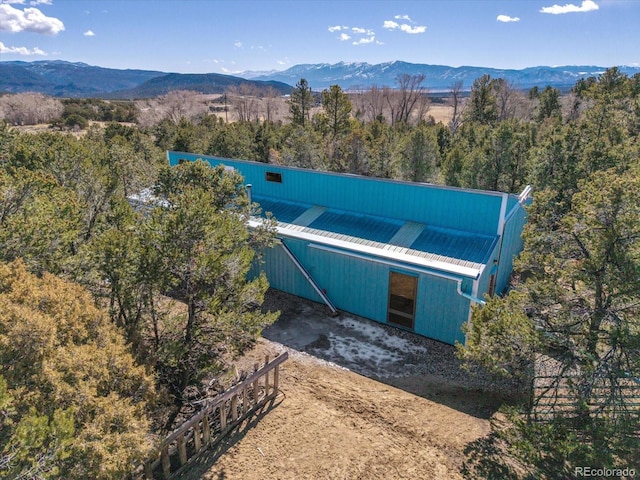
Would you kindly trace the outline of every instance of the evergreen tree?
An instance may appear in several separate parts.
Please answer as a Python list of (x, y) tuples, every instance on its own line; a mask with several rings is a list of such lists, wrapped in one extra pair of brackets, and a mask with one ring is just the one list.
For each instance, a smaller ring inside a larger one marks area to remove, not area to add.
[(338, 85), (332, 85), (330, 89), (322, 91), (322, 104), (325, 117), (327, 120), (328, 127), (334, 140), (340, 134), (344, 134), (349, 130), (350, 124), (350, 118), (352, 106), (347, 96)]
[(152, 449), (149, 421), (147, 417), (154, 395), (153, 379), (132, 358), (120, 333), (104, 313), (95, 308), (92, 296), (79, 286), (59, 279), (46, 273), (40, 278), (28, 273), (23, 263), (19, 261), (0, 266), (0, 362), (2, 369), (0, 380), (0, 403), (4, 403), (0, 434), (0, 478), (87, 478), (104, 479), (121, 478), (130, 472), (132, 465), (145, 459)]
[(311, 89), (306, 79), (302, 78), (296, 85), (291, 94), (289, 101), (289, 109), (291, 116), (292, 124), (305, 127), (309, 120), (310, 116), (310, 111), (313, 104), (313, 97)]
[(220, 349), (241, 348), (251, 343), (264, 327), (275, 320), (275, 315), (262, 313), (259, 308), (268, 285), (264, 274), (253, 278), (247, 277), (258, 250), (269, 245), (273, 234), (270, 226), (249, 230), (247, 224), (250, 211), (241, 177), (237, 172), (226, 171), (222, 166), (212, 168), (203, 161), (185, 163), (162, 171), (155, 192), (163, 201), (152, 210), (150, 219), (145, 228), (144, 241), (154, 249), (148, 249), (156, 276), (155, 285), (159, 292), (166, 292), (186, 303), (185, 315), (170, 316), (164, 326), (157, 354), (159, 370), (175, 401), (175, 408), (165, 426), (170, 428), (184, 401), (186, 388), (195, 384), (208, 372), (220, 367)]
[(471, 90), (468, 106), (466, 110), (466, 120), (477, 122), (487, 125), (491, 125), (498, 120), (497, 98), (495, 94), (494, 87), (495, 82), (490, 75), (484, 75), (474, 80)]

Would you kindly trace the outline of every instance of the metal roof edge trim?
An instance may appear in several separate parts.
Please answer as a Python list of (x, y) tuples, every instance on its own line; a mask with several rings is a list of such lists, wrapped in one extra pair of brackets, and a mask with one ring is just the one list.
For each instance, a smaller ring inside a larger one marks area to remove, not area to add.
[[(289, 229), (278, 225), (276, 228), (278, 234), (286, 237), (298, 239), (322, 245), (327, 245), (346, 250), (367, 254), (376, 257), (392, 260), (459, 275), (475, 279), (479, 278), (481, 270), (457, 265), (453, 265), (445, 262), (427, 259), (406, 254), (360, 244), (356, 244), (342, 240), (329, 238), (315, 234)], [(253, 220), (249, 220), (249, 226), (254, 227), (259, 226), (261, 222)]]

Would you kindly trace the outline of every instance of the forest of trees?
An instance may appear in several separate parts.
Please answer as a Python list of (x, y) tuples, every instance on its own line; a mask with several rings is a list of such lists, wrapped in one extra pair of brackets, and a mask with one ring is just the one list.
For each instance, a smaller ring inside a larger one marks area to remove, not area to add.
[[(251, 345), (263, 327), (273, 322), (277, 315), (259, 310), (267, 285), (264, 275), (247, 280), (247, 273), (258, 252), (273, 240), (272, 227), (248, 230), (246, 221), (251, 211), (240, 176), (198, 161), (170, 169), (151, 137), (135, 128), (113, 123), (104, 129), (95, 128), (80, 137), (63, 133), (20, 134), (5, 125), (0, 128), (2, 167), (0, 171), (0, 340), (0, 478), (122, 478), (192, 409), (192, 402), (206, 395), (203, 379), (215, 378), (234, 354)], [(134, 210), (126, 197), (146, 189), (149, 200)]]
[[(423, 76), (400, 76), (396, 88), (374, 87), (357, 94), (345, 93), (336, 85), (318, 94), (301, 78), (281, 113), (274, 93), (239, 89), (215, 100), (200, 101), (194, 93), (178, 92), (136, 103), (95, 100), (61, 100), (29, 95), (0, 97), (0, 110), (6, 120), (0, 131), (0, 478), (119, 478), (192, 408), (192, 401), (205, 394), (202, 380), (216, 375), (230, 356), (245, 349), (276, 316), (259, 309), (268, 286), (265, 277), (246, 277), (262, 248), (274, 242), (273, 224), (251, 231), (245, 221), (252, 212), (239, 175), (199, 162), (167, 167), (166, 149), (371, 176), (511, 192), (532, 184), (535, 193), (524, 235), (525, 244), (509, 293), (476, 310), (466, 332), (468, 343), (458, 353), (466, 364), (531, 385), (539, 357), (553, 358), (557, 378), (571, 377), (570, 394), (583, 409), (577, 418), (542, 424), (527, 421), (527, 405), (510, 413), (511, 425), (501, 436), (534, 479), (569, 471), (576, 465), (640, 465), (640, 412), (621, 394), (622, 386), (640, 379), (640, 75), (629, 78), (613, 67), (597, 78), (581, 79), (568, 94), (550, 87), (522, 92), (498, 78), (478, 77), (467, 97), (456, 83), (448, 96), (453, 116), (446, 125), (431, 118)], [(49, 132), (25, 132), (10, 125), (49, 122)], [(599, 400), (622, 408), (590, 410), (597, 389)], [(83, 391), (81, 404), (71, 392)]]

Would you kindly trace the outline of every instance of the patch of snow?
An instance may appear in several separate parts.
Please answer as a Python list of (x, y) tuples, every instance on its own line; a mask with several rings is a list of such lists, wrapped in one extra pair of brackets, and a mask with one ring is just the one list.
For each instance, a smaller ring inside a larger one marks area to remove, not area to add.
[(337, 335), (331, 332), (328, 336), (330, 343), (330, 347), (325, 351), (330, 358), (343, 358), (347, 363), (363, 366), (369, 364), (379, 366), (393, 362), (398, 362), (402, 358), (400, 354), (391, 350), (372, 344), (362, 342), (350, 337), (345, 337)]
[(287, 346), (278, 342), (268, 340), (268, 342), (273, 345), (278, 347), (280, 352), (287, 351), (290, 357), (296, 359), (301, 362), (311, 364), (320, 365), (346, 371), (350, 371), (349, 369), (336, 363), (326, 360), (310, 354)]
[(336, 319), (336, 323), (344, 327), (361, 335), (367, 343), (375, 343), (389, 350), (397, 350), (402, 352), (421, 353), (427, 352), (425, 347), (417, 345), (406, 339), (389, 333), (388, 331), (372, 322), (365, 322), (349, 317), (344, 317)]

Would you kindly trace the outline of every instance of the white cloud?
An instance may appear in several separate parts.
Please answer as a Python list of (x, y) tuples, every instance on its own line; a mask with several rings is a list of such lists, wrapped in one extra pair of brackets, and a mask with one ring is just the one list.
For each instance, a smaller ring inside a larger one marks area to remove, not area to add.
[(383, 28), (391, 30), (393, 30), (399, 27), (400, 26), (397, 22), (390, 20), (386, 20), (383, 24)]
[(243, 47), (243, 43), (240, 41), (235, 41), (234, 43), (234, 47), (238, 48), (242, 48)]
[(14, 33), (18, 33), (24, 31), (35, 33), (51, 35), (55, 35), (65, 30), (63, 22), (57, 18), (45, 16), (38, 8), (26, 8), (23, 10), (17, 9), (3, 2), (0, 6), (0, 31), (8, 31)]
[(540, 11), (541, 13), (554, 14), (554, 15), (561, 14), (593, 11), (599, 9), (599, 6), (592, 0), (583, 0), (579, 6), (572, 4), (559, 5), (555, 4), (549, 7), (543, 7)]
[(424, 33), (428, 27), (424, 26), (413, 26), (406, 24), (400, 24), (392, 20), (386, 20), (383, 24), (383, 28), (393, 31), (394, 30), (399, 29), (399, 30), (409, 34), (417, 34)]
[(342, 42), (355, 39), (352, 43), (354, 45), (361, 45), (373, 43), (381, 44), (375, 40), (375, 33), (373, 30), (361, 27), (351, 27), (343, 25), (342, 26), (336, 25), (337, 26), (328, 27), (329, 32), (335, 33), (336, 32), (341, 32), (337, 39)]
[(375, 37), (373, 36), (369, 37), (364, 37), (358, 40), (353, 42), (353, 45), (363, 45), (373, 43), (375, 42)]
[(400, 20), (405, 20), (410, 22), (412, 21), (409, 15), (395, 15), (394, 18)]
[(95, 33), (91, 30), (89, 30), (83, 33), (85, 34), (82, 35), (86, 36), (91, 37), (95, 36)]
[(50, 0), (33, 0), (29, 3), (33, 6), (40, 5), (52, 5), (52, 1)]
[(507, 15), (502, 15), (502, 14), (497, 16), (496, 20), (500, 22), (506, 23), (513, 22), (519, 22), (521, 18), (517, 17), (511, 17)]
[(372, 36), (376, 35), (374, 34), (376, 33), (372, 30), (359, 27), (354, 27), (351, 29), (354, 34)]
[(403, 32), (411, 34), (415, 34), (424, 33), (428, 27), (424, 26), (419, 26), (413, 27), (409, 25), (405, 24), (401, 24), (400, 28)]
[(46, 56), (46, 53), (40, 49), (41, 48), (36, 47), (31, 50), (25, 47), (9, 47), (5, 46), (3, 42), (0, 42), (0, 53), (7, 54), (14, 54), (26, 56), (35, 55), (39, 55)]

